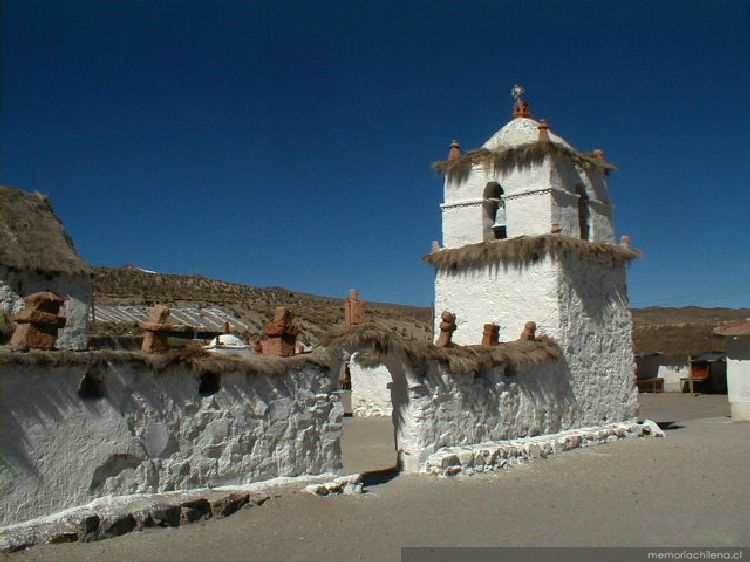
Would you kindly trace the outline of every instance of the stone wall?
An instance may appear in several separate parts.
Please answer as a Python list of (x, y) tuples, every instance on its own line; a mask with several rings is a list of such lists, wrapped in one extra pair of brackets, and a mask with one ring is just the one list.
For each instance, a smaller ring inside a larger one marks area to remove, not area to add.
[(637, 389), (633, 383), (635, 366), (632, 343), (632, 321), (628, 305), (625, 264), (608, 257), (592, 255), (585, 256), (573, 252), (559, 258), (559, 294), (560, 327), (551, 334), (564, 351), (578, 405), (578, 415), (574, 427), (589, 426), (629, 420), (637, 413)]
[(555, 433), (570, 425), (571, 407), (575, 402), (561, 362), (546, 362), (507, 376), (499, 368), (474, 375), (453, 375), (435, 365), (419, 385), (412, 385), (409, 390), (409, 412), (420, 431), (409, 431), (409, 448), (418, 451), (420, 471), (424, 469), (425, 455), (443, 448), (512, 439), (519, 437)]
[[(393, 378), (390, 385), (393, 408), (392, 414), (401, 469), (407, 472), (425, 472), (427, 458), (441, 448), (473, 445), (490, 441), (500, 441), (522, 437), (556, 433), (569, 426), (576, 405), (564, 364), (558, 361), (548, 361), (507, 372), (500, 366), (474, 374), (455, 374), (448, 372), (443, 365), (433, 362), (417, 373), (404, 358), (394, 355), (387, 358), (385, 366)], [(382, 374), (379, 369), (369, 369), (369, 373)]]
[(9, 525), (86, 503), (98, 497), (192, 489), (234, 484), (240, 485), (282, 476), (325, 473), (342, 467), (339, 442), (343, 412), (329, 369), (312, 359), (257, 358), (252, 360), (216, 358), (199, 363), (182, 360), (156, 368), (140, 353), (106, 353), (75, 353), (67, 360), (58, 353), (0, 354), (0, 421), (3, 461), (0, 465), (0, 524)]
[(65, 304), (61, 311), (61, 315), (66, 317), (66, 325), (59, 333), (56, 346), (62, 349), (81, 350), (86, 348), (91, 316), (92, 298), (92, 288), (89, 274), (68, 275), (64, 274), (54, 274), (42, 275), (30, 272), (22, 272), (0, 267), (0, 311), (13, 315), (21, 311), (24, 305), (23, 297), (41, 291), (52, 291), (65, 299)]

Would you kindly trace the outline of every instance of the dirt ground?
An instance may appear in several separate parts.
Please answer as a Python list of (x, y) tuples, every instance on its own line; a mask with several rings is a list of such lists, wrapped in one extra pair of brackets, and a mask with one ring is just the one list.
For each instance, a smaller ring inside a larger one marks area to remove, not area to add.
[(748, 482), (750, 455), (750, 423), (730, 422), (726, 396), (659, 394), (641, 396), (641, 419), (648, 418), (667, 426), (665, 439), (634, 439), (567, 453), (490, 475), (449, 479), (418, 475), (389, 475), (386, 470), (394, 459), (391, 420), (346, 420), (343, 444), (347, 471), (381, 469), (381, 484), (371, 484), (364, 495), (320, 498), (300, 491), (302, 484), (268, 490), (273, 498), (262, 506), (239, 512), (231, 517), (178, 528), (139, 532), (91, 544), (42, 545), (7, 556), (13, 562), (34, 560), (77, 561), (176, 561), (195, 560), (248, 561), (400, 561), (400, 546), (750, 546), (750, 486)]

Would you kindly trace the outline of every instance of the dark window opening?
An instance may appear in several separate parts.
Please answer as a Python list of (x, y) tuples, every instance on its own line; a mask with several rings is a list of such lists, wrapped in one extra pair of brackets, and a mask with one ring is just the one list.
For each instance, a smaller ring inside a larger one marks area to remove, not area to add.
[(590, 240), (589, 208), (589, 199), (586, 193), (583, 185), (578, 185), (576, 189), (576, 193), (579, 197), (578, 204), (578, 217), (580, 237), (585, 240)]
[(199, 393), (202, 396), (209, 396), (217, 393), (220, 389), (220, 375), (216, 373), (208, 372), (200, 374)]
[(104, 382), (96, 368), (86, 373), (79, 386), (78, 394), (81, 399), (88, 400), (93, 400), (106, 397), (106, 390)]

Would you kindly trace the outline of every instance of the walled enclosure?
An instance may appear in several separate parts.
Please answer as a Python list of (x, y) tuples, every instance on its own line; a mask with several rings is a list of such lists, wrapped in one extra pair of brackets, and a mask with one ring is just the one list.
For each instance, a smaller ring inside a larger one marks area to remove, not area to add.
[(245, 484), (281, 476), (324, 473), (341, 468), (339, 441), (343, 413), (324, 353), (318, 353), (292, 358), (259, 358), (251, 360), (197, 356), (148, 356), (138, 353), (54, 353), (0, 354), (0, 408), (2, 459), (0, 466), (0, 489), (2, 493), (1, 525), (13, 524), (86, 503), (98, 497)]
[(41, 352), (0, 354), (0, 419), (2, 423), (0, 485), (3, 492), (2, 525), (13, 524), (89, 502), (98, 497), (247, 484), (277, 477), (324, 473), (341, 469), (340, 441), (343, 411), (335, 378), (347, 350), (355, 353), (363, 375), (390, 373), (390, 397), (400, 469), (407, 472), (426, 472), (429, 457), (441, 449), (557, 433), (569, 429), (631, 419), (636, 395), (617, 378), (593, 369), (585, 380), (576, 380), (565, 352), (550, 338), (507, 342), (493, 347), (471, 346), (438, 347), (428, 342), (407, 340), (382, 327), (365, 323), (328, 336), (325, 349), (296, 357), (237, 359), (190, 352), (155, 357), (135, 352)]
[[(564, 362), (562, 350), (551, 340), (544, 338), (537, 341), (513, 341), (494, 347), (475, 346), (440, 348), (426, 342), (405, 340), (383, 328), (370, 324), (353, 327), (326, 344), (335, 350), (338, 346), (359, 351), (353, 360), (362, 376), (374, 375), (379, 385), (385, 372), (389, 373), (395, 441), (401, 469), (407, 472), (425, 472), (428, 456), (442, 448), (554, 433), (574, 426), (580, 419), (570, 377)], [(334, 350), (333, 357), (342, 355)], [(352, 378), (352, 391), (356, 385)]]

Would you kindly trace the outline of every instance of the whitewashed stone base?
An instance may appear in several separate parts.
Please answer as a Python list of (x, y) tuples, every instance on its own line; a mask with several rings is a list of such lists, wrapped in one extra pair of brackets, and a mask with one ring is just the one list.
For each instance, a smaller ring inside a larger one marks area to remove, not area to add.
[(162, 494), (152, 494), (103, 499), (50, 516), (29, 521), (22, 524), (0, 528), (0, 552), (17, 551), (36, 544), (46, 543), (91, 542), (150, 528), (176, 527), (212, 518), (228, 517), (239, 510), (264, 504), (270, 498), (267, 494), (244, 488), (226, 488), (222, 489), (208, 489)]
[(312, 494), (320, 496), (342, 495), (350, 495), (362, 493), (366, 490), (363, 489), (363, 478), (361, 474), (354, 474), (337, 477), (333, 481), (327, 482), (310, 484), (305, 487), (305, 491)]
[(525, 438), (504, 442), (490, 442), (467, 446), (442, 448), (428, 457), (422, 472), (439, 476), (470, 476), (480, 473), (508, 468), (565, 451), (612, 442), (631, 437), (640, 437), (644, 436), (663, 437), (664, 433), (655, 422), (647, 420), (642, 423), (628, 422), (610, 424), (606, 426), (565, 431), (555, 434)]
[[(333, 477), (333, 472), (319, 475), (309, 475), (294, 477), (279, 477), (261, 482), (240, 486), (226, 486), (160, 493), (105, 497), (49, 515), (29, 520), (22, 523), (0, 527), (0, 552), (18, 551), (37, 544), (71, 542), (91, 542), (150, 528), (163, 528), (180, 526), (213, 518), (227, 517), (238, 511), (261, 505), (270, 499), (270, 492), (279, 487), (291, 487), (298, 490), (300, 485), (309, 482), (324, 481)], [(353, 478), (361, 475), (350, 475), (342, 478)]]

